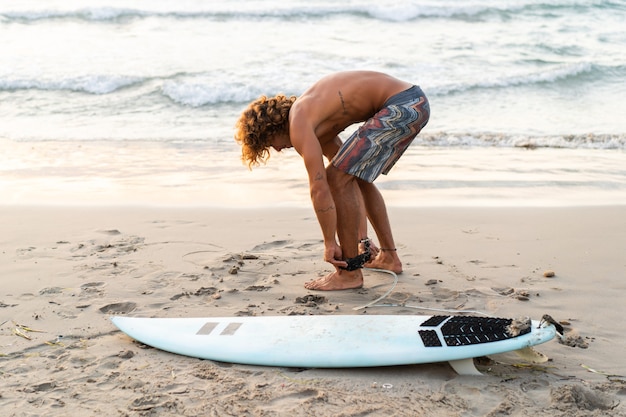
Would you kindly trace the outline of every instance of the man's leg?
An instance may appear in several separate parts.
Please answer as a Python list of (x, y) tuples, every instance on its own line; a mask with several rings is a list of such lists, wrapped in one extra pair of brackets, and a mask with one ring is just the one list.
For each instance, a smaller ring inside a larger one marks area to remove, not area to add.
[(376, 257), (366, 265), (368, 267), (389, 270), (398, 273), (402, 273), (402, 264), (397, 254), (395, 243), (393, 237), (386, 207), (383, 197), (377, 187), (372, 183), (357, 179), (358, 184), (362, 194), (368, 216), (378, 238), (380, 246), (380, 251)]
[[(359, 205), (361, 211), (360, 216), (360, 223), (358, 236), (359, 238), (359, 245), (358, 249), (360, 254), (366, 251), (366, 246), (364, 240), (369, 238), (368, 229), (368, 216), (366, 210), (364, 199), (360, 188), (358, 189)], [(371, 258), (375, 258), (378, 254), (379, 250), (375, 243), (370, 239), (368, 246)]]
[[(361, 214), (364, 212), (360, 206), (359, 188), (355, 177), (344, 172), (329, 164), (327, 168), (327, 177), (337, 212), (337, 234), (344, 259), (355, 258), (358, 254), (359, 229), (361, 224)], [(358, 288), (363, 286), (363, 276), (360, 269), (352, 271), (338, 269), (325, 276), (306, 283), (305, 288), (313, 290), (336, 290)]]

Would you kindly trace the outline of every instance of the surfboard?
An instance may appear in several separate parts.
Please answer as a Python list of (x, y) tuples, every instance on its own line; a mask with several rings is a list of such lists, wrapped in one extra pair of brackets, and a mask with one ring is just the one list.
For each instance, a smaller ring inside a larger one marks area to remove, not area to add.
[(521, 349), (547, 342), (555, 337), (556, 331), (552, 324), (528, 319), (520, 320), (502, 318), (450, 315), (313, 315), (305, 316), (210, 317), (202, 318), (146, 318), (117, 316), (110, 319), (124, 333), (142, 343), (172, 353), (217, 361), (243, 364), (286, 367), (329, 368), (368, 367), (447, 362), (460, 374), (480, 374), (473, 365), (473, 358)]

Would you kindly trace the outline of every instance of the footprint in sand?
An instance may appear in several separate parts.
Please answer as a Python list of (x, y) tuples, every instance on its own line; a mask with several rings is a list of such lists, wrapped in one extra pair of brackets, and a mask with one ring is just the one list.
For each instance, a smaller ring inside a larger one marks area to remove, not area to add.
[(108, 230), (98, 230), (98, 232), (104, 234), (113, 236), (114, 235), (120, 235), (121, 233), (119, 230), (115, 229), (112, 229)]
[(50, 391), (56, 388), (57, 384), (54, 382), (45, 382), (33, 386), (29, 389), (25, 389), (25, 392), (45, 392)]
[(61, 294), (64, 290), (64, 288), (58, 287), (47, 287), (45, 288), (44, 288), (39, 291), (39, 295), (50, 295)]
[(436, 287), (431, 287), (432, 289), (432, 294), (436, 300), (447, 300), (454, 299), (458, 298), (460, 293), (457, 291), (446, 288)]
[(306, 251), (310, 251), (315, 249), (319, 247), (323, 242), (320, 240), (315, 240), (301, 241), (295, 242), (292, 240), (278, 240), (270, 242), (265, 243), (255, 246), (250, 252), (255, 252), (274, 251), (282, 249), (289, 250)]
[(81, 285), (81, 292), (80, 297), (87, 297), (100, 296), (104, 295), (104, 289), (103, 287), (107, 284), (104, 282), (92, 282), (86, 283)]
[(194, 292), (190, 292), (186, 291), (181, 293), (176, 294), (169, 299), (173, 301), (183, 298), (188, 298), (192, 296), (212, 296), (218, 293), (218, 289), (214, 287), (202, 287)]
[(145, 238), (136, 236), (130, 236), (122, 238), (109, 240), (93, 239), (86, 242), (79, 243), (69, 251), (72, 253), (72, 258), (82, 258), (94, 256), (101, 259), (108, 259), (129, 254), (136, 252), (145, 245)]
[(584, 387), (580, 385), (567, 385), (551, 390), (550, 394), (552, 402), (559, 405), (563, 409), (569, 409), (568, 405), (573, 404), (578, 410), (612, 410), (619, 404), (619, 400), (613, 398), (601, 392), (596, 392)]
[(30, 247), (24, 248), (20, 248), (16, 249), (17, 256), (21, 258), (29, 258), (33, 257), (33, 253), (32, 252), (38, 248), (32, 246)]
[(140, 397), (132, 401), (128, 408), (133, 411), (148, 411), (160, 407), (166, 407), (175, 403), (169, 395), (159, 394), (154, 395), (148, 395)]
[(313, 401), (317, 401), (321, 402), (325, 401), (326, 394), (323, 392), (313, 388), (299, 388), (296, 392), (292, 392), (284, 395), (279, 395), (264, 404), (264, 407), (269, 410), (275, 411), (279, 413), (295, 402), (306, 402), (310, 403)]
[(303, 304), (307, 307), (316, 307), (320, 304), (323, 304), (328, 302), (327, 298), (323, 296), (319, 296), (310, 294), (303, 297), (297, 297), (295, 300), (295, 304)]
[(137, 304), (133, 302), (123, 302), (119, 303), (115, 303), (106, 305), (100, 308), (99, 311), (105, 314), (126, 314), (131, 312), (135, 310), (137, 306)]
[(271, 286), (257, 285), (252, 285), (247, 287), (243, 290), (248, 291), (254, 291), (261, 292), (270, 290), (272, 288)]
[(278, 240), (270, 242), (269, 242), (258, 245), (253, 248), (252, 248), (251, 252), (262, 252), (270, 250), (274, 250), (280, 248), (284, 248), (293, 243), (293, 241), (291, 240)]

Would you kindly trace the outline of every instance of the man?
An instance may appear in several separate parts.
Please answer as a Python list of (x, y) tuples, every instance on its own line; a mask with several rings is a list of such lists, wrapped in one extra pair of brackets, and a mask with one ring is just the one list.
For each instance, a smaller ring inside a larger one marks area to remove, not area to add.
[[(428, 123), (430, 111), (428, 101), (419, 87), (382, 73), (367, 71), (352, 71), (337, 73), (324, 77), (308, 89), (298, 98), (281, 95), (271, 98), (263, 96), (249, 105), (237, 122), (235, 138), (242, 146), (242, 158), (250, 168), (269, 159), (269, 147), (278, 151), (292, 147), (302, 156), (308, 175), (312, 203), (323, 234), (324, 248), (324, 260), (335, 266), (335, 270), (327, 275), (306, 283), (305, 288), (313, 290), (336, 290), (358, 288), (363, 285), (362, 266), (385, 269), (398, 273), (402, 272), (402, 264), (397, 254), (384, 200), (373, 182), (380, 174), (387, 174), (418, 133)], [(367, 224), (366, 213), (379, 239), (380, 249), (370, 245), (366, 237)], [(342, 144), (337, 134), (356, 122), (366, 122)], [(323, 155), (331, 162), (325, 168)], [(370, 260), (370, 248), (376, 256)], [(359, 254), (359, 245), (365, 253)]]

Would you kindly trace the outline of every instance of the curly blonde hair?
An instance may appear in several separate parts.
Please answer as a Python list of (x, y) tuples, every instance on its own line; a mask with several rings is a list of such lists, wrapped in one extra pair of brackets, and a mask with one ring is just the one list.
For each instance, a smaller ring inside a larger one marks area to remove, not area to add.
[(235, 140), (242, 146), (242, 161), (247, 164), (250, 169), (253, 167), (266, 162), (270, 155), (269, 149), (271, 141), (276, 134), (289, 134), (289, 112), (291, 107), (296, 100), (295, 96), (278, 95), (270, 98), (263, 96), (252, 102), (243, 112), (236, 124)]

